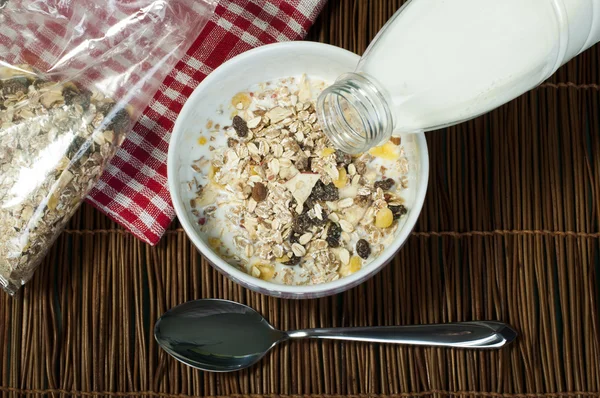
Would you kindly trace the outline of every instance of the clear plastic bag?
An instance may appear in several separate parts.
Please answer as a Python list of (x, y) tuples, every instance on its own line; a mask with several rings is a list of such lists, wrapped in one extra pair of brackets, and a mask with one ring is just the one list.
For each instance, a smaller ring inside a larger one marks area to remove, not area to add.
[(129, 0), (107, 1), (83, 0), (0, 0), (0, 285), (11, 294), (28, 280), (68, 221), (100, 176), (129, 130), (153, 97), (162, 81), (196, 38), (199, 31), (213, 14), (216, 0)]

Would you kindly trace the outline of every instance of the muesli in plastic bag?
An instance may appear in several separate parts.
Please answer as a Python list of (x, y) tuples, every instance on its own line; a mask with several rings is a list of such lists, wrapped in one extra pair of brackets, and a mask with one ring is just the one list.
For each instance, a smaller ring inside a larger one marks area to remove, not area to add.
[(216, 0), (127, 0), (107, 1), (85, 0), (0, 0), (0, 285), (11, 294), (28, 280), (68, 221), (98, 179), (130, 129), (159, 88), (162, 81), (196, 38), (199, 31), (213, 14)]

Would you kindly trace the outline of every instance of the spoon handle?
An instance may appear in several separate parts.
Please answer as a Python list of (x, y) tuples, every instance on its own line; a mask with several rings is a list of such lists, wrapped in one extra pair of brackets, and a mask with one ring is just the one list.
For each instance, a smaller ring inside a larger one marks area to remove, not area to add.
[(504, 323), (493, 321), (472, 321), (455, 323), (402, 326), (335, 328), (307, 329), (287, 332), (290, 338), (313, 338), (401, 344), (431, 346), (439, 346), (465, 348), (497, 348), (509, 343), (515, 339), (518, 333)]

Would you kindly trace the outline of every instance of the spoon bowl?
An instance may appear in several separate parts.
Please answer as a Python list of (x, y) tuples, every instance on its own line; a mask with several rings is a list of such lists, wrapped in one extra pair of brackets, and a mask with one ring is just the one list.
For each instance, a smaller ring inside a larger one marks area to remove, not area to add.
[(185, 303), (170, 310), (157, 321), (154, 332), (155, 338), (164, 350), (183, 363), (198, 369), (216, 372), (225, 372), (239, 370), (250, 366), (257, 362), (277, 343), (288, 338), (287, 334), (275, 329), (258, 313), (249, 307), (230, 301), (214, 299), (204, 299)]
[(161, 347), (176, 359), (189, 366), (203, 370), (215, 372), (226, 372), (239, 370), (251, 366), (257, 362), (278, 343), (291, 339), (314, 338), (402, 344), (467, 348), (499, 348), (514, 340), (518, 334), (509, 325), (495, 321), (480, 321), (425, 325), (307, 329), (284, 332), (274, 328), (257, 312), (251, 308), (235, 302), (217, 299), (201, 299), (182, 304), (168, 311), (157, 321), (154, 331), (155, 338)]

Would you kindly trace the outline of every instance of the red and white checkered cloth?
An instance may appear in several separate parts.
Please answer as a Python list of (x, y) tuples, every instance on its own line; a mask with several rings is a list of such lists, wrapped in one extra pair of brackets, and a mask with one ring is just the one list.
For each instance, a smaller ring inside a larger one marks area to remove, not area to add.
[(299, 40), (303, 38), (321, 10), (326, 0), (219, 0), (214, 14), (185, 56), (168, 76), (108, 167), (100, 181), (89, 195), (88, 201), (144, 241), (151, 244), (158, 242), (175, 215), (167, 185), (167, 152), (172, 129), (178, 114), (186, 100), (198, 84), (213, 70), (230, 58), (255, 47), (279, 41)]

